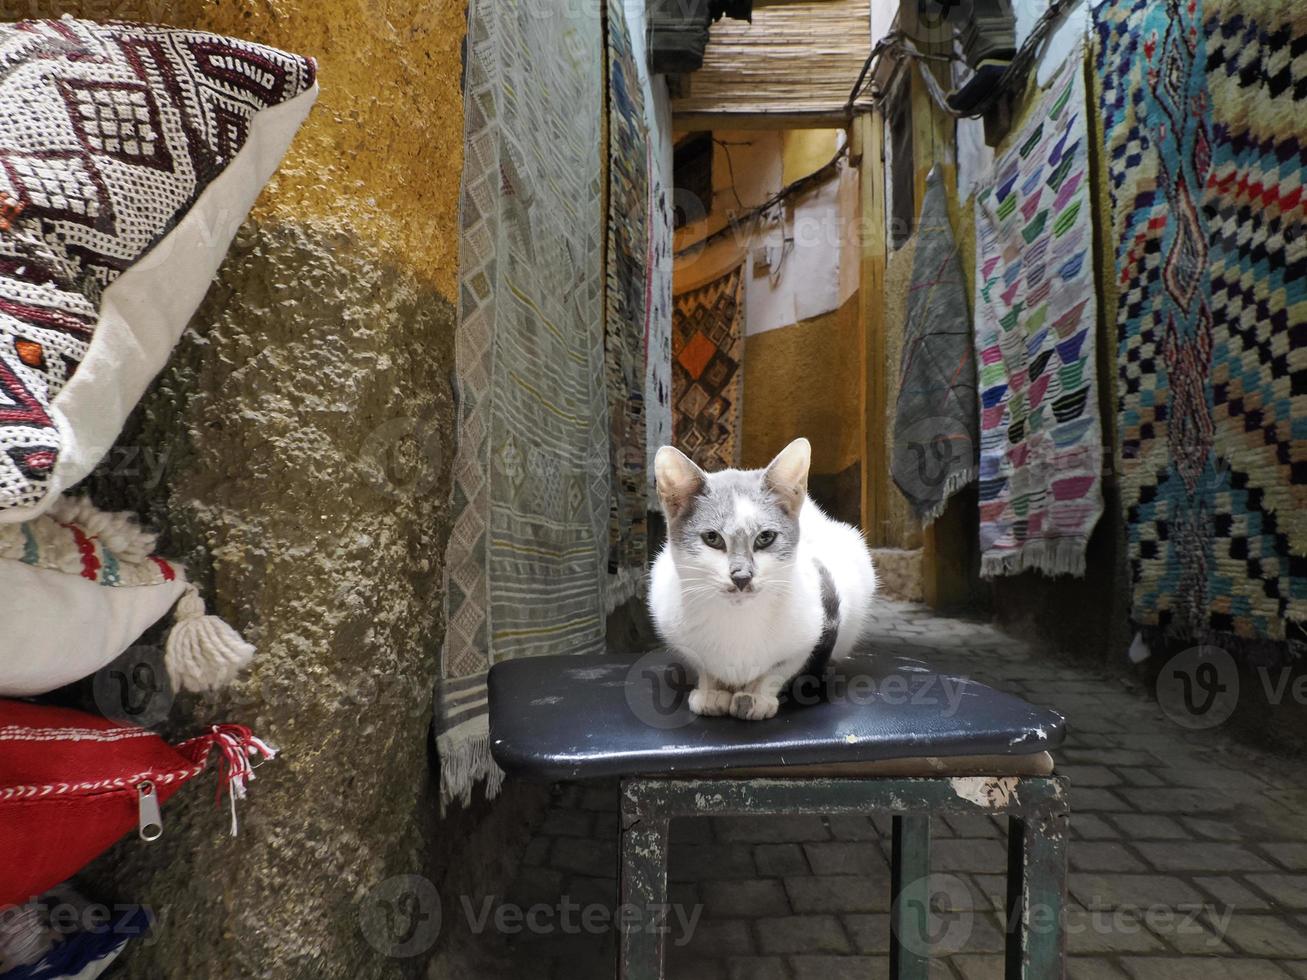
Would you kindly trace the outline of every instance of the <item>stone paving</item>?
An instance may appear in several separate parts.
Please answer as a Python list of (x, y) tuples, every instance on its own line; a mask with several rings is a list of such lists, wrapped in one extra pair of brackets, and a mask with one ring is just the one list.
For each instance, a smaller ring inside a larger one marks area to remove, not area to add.
[[(1070, 735), (1056, 755), (1059, 771), (1072, 782), (1068, 975), (1074, 980), (1263, 980), (1307, 977), (1307, 781), (1285, 761), (1232, 743), (1215, 732), (1188, 732), (1168, 719), (1153, 701), (1114, 678), (1051, 660), (987, 624), (934, 617), (922, 607), (886, 602), (879, 604), (874, 643), (884, 650), (923, 657), (941, 669), (969, 676), (1064, 712)], [(672, 826), (671, 900), (700, 916), (687, 941), (674, 927), (669, 948), (669, 975), (673, 980), (878, 978), (888, 976), (889, 824), (877, 818), (785, 817), (684, 820)], [(617, 821), (614, 785), (563, 785), (528, 847), (518, 879), (505, 899), (516, 906), (614, 906)], [(1003, 817), (934, 820), (933, 868), (955, 886), (949, 890), (966, 942), (933, 962), (933, 976), (962, 980), (1001, 978), (1005, 843)], [(539, 931), (486, 929), (481, 936), (488, 971), (523, 978), (596, 978), (613, 976), (614, 934), (554, 926)]]

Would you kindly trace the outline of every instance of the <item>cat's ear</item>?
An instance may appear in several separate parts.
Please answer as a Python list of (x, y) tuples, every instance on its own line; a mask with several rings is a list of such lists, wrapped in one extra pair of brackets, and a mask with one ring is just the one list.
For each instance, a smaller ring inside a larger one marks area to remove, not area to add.
[(670, 446), (663, 446), (655, 456), (655, 473), (658, 493), (668, 520), (674, 520), (680, 516), (693, 498), (702, 491), (706, 483), (706, 475), (696, 464), (680, 451)]
[(811, 446), (806, 438), (798, 438), (781, 451), (764, 472), (764, 484), (779, 495), (790, 514), (797, 513), (806, 495), (811, 458)]

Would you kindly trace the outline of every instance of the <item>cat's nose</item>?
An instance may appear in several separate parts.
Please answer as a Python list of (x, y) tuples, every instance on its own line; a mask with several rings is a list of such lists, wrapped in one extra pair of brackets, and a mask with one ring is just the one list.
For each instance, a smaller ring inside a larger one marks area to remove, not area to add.
[(730, 577), (737, 590), (742, 592), (749, 586), (753, 578), (752, 574), (745, 572), (733, 572)]

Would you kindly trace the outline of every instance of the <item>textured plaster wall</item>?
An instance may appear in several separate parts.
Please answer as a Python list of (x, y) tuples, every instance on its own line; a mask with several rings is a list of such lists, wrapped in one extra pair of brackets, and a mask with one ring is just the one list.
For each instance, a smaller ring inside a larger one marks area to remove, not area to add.
[(745, 467), (764, 467), (790, 440), (804, 435), (812, 441), (814, 486), (838, 497), (852, 496), (839, 508), (845, 519), (858, 520), (860, 503), (857, 483), (841, 494), (833, 479), (858, 465), (861, 451), (860, 394), (861, 379), (859, 302), (856, 295), (835, 312), (746, 338), (742, 462)]
[(216, 608), (260, 648), (249, 679), (227, 694), (175, 704), (167, 728), (179, 736), (219, 720), (242, 721), (283, 750), (283, 757), (263, 770), (242, 810), (242, 836), (229, 838), (225, 811), (214, 808), (211, 784), (201, 782), (169, 803), (164, 841), (149, 848), (130, 838), (99, 862), (91, 877), (100, 888), (156, 908), (165, 920), (157, 943), (129, 959), (129, 974), (142, 977), (395, 976), (397, 967), (367, 946), (360, 931), (360, 906), (372, 888), (394, 874), (427, 872), (423, 830), (427, 776), (426, 730), (439, 629), (440, 558), (449, 518), (443, 504), (452, 413), (446, 375), (451, 358), (452, 307), (358, 238), (310, 223), (258, 223), (247, 224), (170, 367), (136, 414), (121, 444), (151, 447), (169, 454), (157, 488), (110, 476), (94, 488), (101, 503), (138, 510), (169, 531), (165, 546), (206, 583)]
[[(463, 0), (180, 0), (170, 3), (24, 0), (19, 15), (141, 19), (212, 30), (266, 42), (320, 59), (321, 99), (238, 239), (169, 367), (143, 401), (119, 443), (153, 465), (105, 470), (90, 484), (99, 503), (137, 510), (166, 531), (165, 551), (187, 562), (215, 608), (260, 647), (255, 667), (243, 684), (220, 696), (180, 699), (164, 727), (178, 738), (218, 720), (244, 721), (284, 753), (262, 770), (243, 807), (240, 837), (228, 837), (229, 814), (214, 806), (212, 775), (178, 795), (165, 810), (165, 838), (153, 847), (128, 839), (93, 867), (87, 884), (103, 896), (150, 905), (161, 919), (156, 942), (132, 952), (125, 975), (144, 978), (313, 977), (370, 978), (417, 974), (429, 943), (410, 959), (381, 954), (397, 935), (361, 926), (378, 886), (397, 875), (456, 876), (456, 865), (479, 860), (434, 828), (427, 740), (431, 690), (442, 629), (440, 601), (454, 409), (450, 391), (457, 268), (457, 205), (462, 151), (461, 50), (465, 12)], [(501, 821), (505, 854), (512, 821)]]

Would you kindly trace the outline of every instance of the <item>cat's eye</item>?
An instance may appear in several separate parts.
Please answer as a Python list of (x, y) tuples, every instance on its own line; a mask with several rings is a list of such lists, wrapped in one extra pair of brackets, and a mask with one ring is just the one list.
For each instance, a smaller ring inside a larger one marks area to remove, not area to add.
[(769, 530), (764, 530), (757, 535), (754, 542), (754, 548), (758, 550), (766, 549), (775, 541), (777, 536), (776, 532)]
[(704, 543), (711, 548), (720, 550), (724, 550), (725, 544), (723, 539), (719, 532), (713, 530), (702, 533), (701, 537)]

